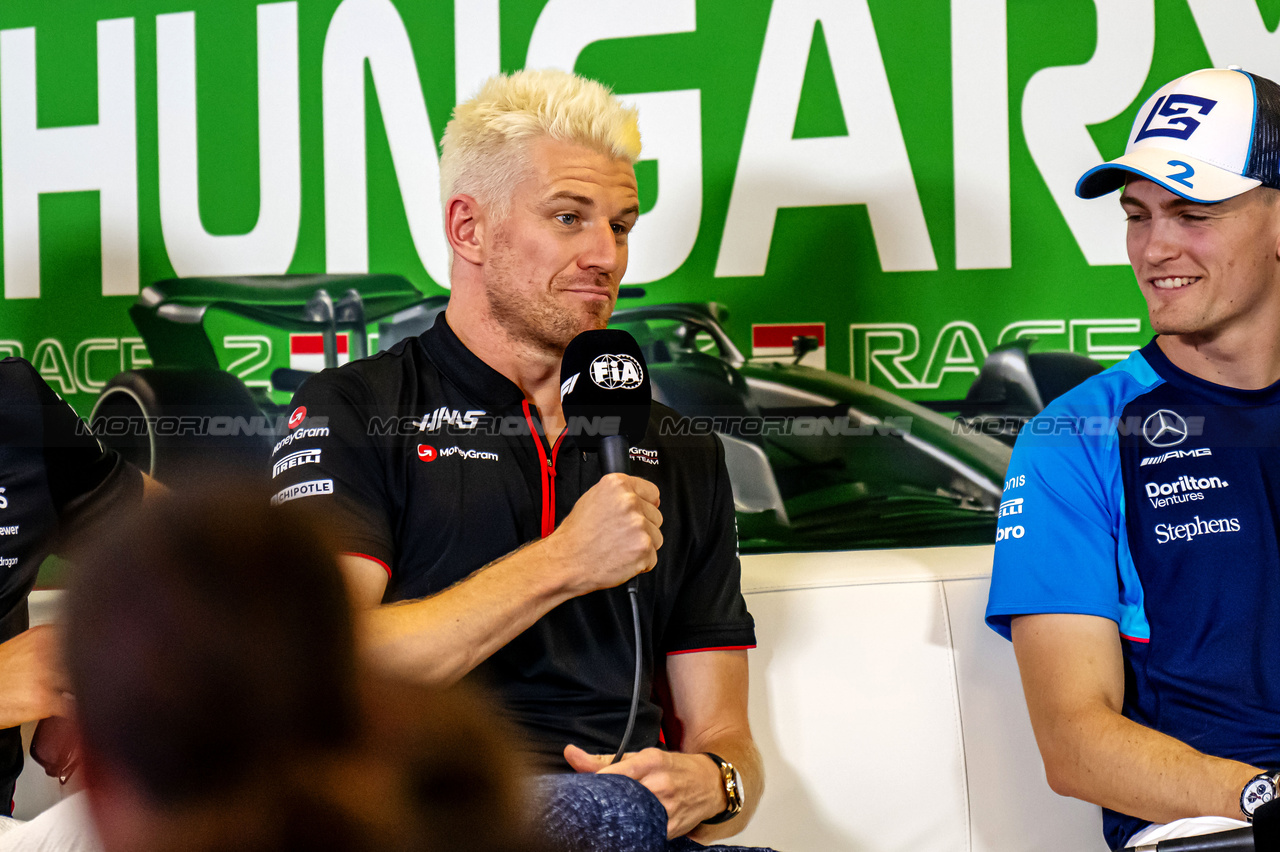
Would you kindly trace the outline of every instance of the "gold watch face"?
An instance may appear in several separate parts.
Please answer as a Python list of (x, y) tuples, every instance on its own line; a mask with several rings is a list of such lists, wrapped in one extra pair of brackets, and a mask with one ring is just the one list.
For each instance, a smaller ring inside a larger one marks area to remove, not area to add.
[(731, 811), (735, 813), (739, 812), (742, 808), (744, 803), (743, 797), (743, 793), (740, 775), (737, 770), (730, 765), (726, 774), (726, 791), (728, 798), (728, 806)]

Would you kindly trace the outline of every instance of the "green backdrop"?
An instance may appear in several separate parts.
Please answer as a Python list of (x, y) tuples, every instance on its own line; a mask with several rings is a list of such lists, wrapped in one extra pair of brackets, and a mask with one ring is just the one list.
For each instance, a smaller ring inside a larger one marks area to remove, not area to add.
[[(125, 313), (143, 285), (178, 274), (390, 272), (405, 274), (427, 294), (441, 292), (443, 238), (437, 232), (434, 149), (457, 96), (492, 70), (556, 64), (602, 80), (640, 104), (648, 158), (638, 166), (644, 212), (631, 253), (643, 303), (716, 300), (731, 309), (727, 330), (750, 353), (758, 324), (821, 323), (826, 335), (817, 362), (919, 399), (962, 396), (985, 350), (1018, 335), (1036, 334), (1041, 348), (1074, 349), (1109, 363), (1146, 340), (1145, 310), (1124, 261), (1122, 216), (1114, 199), (1073, 202), (1069, 189), (1082, 169), (1120, 153), (1138, 106), (1160, 83), (1198, 67), (1232, 62), (1280, 78), (1280, 51), (1271, 47), (1280, 0), (1149, 0), (1123, 4), (1077, 0), (774, 0), (550, 0), (310, 0), (262, 5), (236, 0), (8, 0), (0, 5), (0, 185), (4, 300), (0, 312), (0, 353), (26, 356), (83, 413), (111, 374), (149, 361)], [(226, 319), (209, 323), (225, 364), (259, 383), (290, 358), (288, 336)]]

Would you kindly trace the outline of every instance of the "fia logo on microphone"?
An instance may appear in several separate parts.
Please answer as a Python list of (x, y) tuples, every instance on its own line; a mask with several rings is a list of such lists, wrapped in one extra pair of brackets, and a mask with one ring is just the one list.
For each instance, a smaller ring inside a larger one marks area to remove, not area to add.
[(644, 375), (642, 367), (636, 359), (626, 354), (603, 354), (594, 359), (589, 366), (589, 373), (592, 380), (596, 385), (607, 390), (630, 389), (638, 387), (642, 384)]

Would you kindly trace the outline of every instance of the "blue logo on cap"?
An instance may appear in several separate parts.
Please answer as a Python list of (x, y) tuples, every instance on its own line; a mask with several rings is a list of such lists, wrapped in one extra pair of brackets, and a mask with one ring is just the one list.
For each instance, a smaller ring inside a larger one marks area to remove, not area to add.
[[(1189, 114), (1190, 109), (1195, 109), (1199, 115), (1208, 115), (1218, 101), (1193, 95), (1171, 94), (1157, 100), (1138, 134), (1134, 139), (1135, 143), (1149, 137), (1169, 137), (1185, 140), (1189, 138), (1201, 124), (1198, 119)], [(1157, 121), (1157, 115), (1164, 121)], [(1152, 127), (1153, 121), (1158, 122)]]

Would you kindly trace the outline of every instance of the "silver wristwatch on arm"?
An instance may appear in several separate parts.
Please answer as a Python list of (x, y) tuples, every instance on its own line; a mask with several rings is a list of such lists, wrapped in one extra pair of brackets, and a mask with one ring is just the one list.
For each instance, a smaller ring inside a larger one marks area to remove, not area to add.
[(1243, 788), (1240, 799), (1240, 808), (1246, 819), (1251, 822), (1257, 809), (1264, 804), (1275, 799), (1280, 788), (1280, 772), (1268, 771), (1255, 776)]

